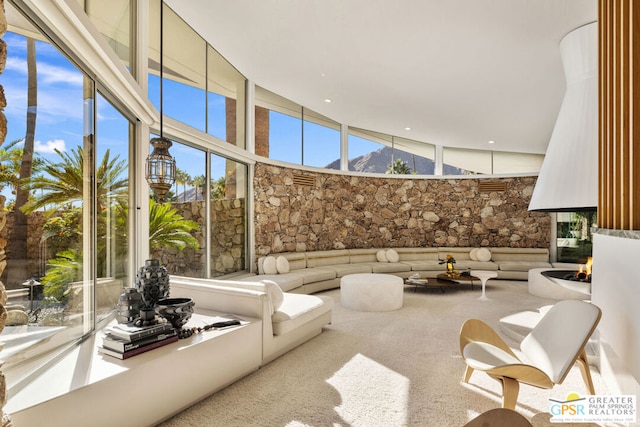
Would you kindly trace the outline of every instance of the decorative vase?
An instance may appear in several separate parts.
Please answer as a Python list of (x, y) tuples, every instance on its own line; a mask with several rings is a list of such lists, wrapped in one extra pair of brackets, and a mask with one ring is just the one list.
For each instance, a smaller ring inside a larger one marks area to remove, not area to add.
[(160, 300), (156, 303), (155, 310), (156, 314), (164, 318), (171, 323), (174, 328), (180, 330), (188, 321), (193, 313), (194, 301), (190, 298), (168, 298)]
[(446, 263), (447, 273), (452, 274), (454, 270), (454, 264), (452, 262), (448, 262)]
[(116, 310), (117, 312), (116, 317), (117, 323), (134, 323), (140, 316), (140, 311), (144, 306), (144, 302), (141, 295), (136, 288), (130, 287), (132, 288), (125, 288), (123, 293), (120, 295)]
[(159, 260), (155, 259), (146, 260), (145, 265), (139, 268), (136, 277), (136, 288), (141, 295), (144, 302), (144, 308), (153, 310), (157, 301), (168, 297), (170, 288), (168, 270), (163, 266), (161, 266)]

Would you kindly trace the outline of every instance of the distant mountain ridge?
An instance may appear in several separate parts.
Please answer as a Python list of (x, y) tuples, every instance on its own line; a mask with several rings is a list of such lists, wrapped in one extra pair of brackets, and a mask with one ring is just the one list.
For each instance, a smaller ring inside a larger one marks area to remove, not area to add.
[[(392, 147), (384, 147), (380, 149), (350, 160), (348, 169), (357, 172), (380, 173), (385, 173), (389, 168), (391, 161), (392, 151)], [(393, 154), (394, 161), (401, 160), (414, 172), (421, 175), (434, 175), (435, 165), (434, 161), (405, 152), (396, 150)], [(443, 174), (448, 175), (458, 175), (462, 173), (461, 169), (447, 165), (443, 165)], [(338, 159), (327, 165), (326, 168), (340, 170), (340, 160)]]

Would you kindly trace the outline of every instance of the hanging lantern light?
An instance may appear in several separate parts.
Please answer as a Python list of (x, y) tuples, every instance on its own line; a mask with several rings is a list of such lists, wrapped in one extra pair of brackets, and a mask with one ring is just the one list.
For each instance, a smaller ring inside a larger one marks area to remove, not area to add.
[(149, 186), (157, 196), (159, 202), (163, 203), (165, 196), (175, 181), (176, 171), (176, 161), (170, 154), (168, 150), (172, 145), (171, 141), (164, 137), (152, 138), (150, 142), (153, 147), (153, 151), (148, 157), (146, 163), (146, 179)]
[(160, 0), (160, 59), (159, 63), (160, 89), (160, 137), (151, 139), (150, 143), (153, 147), (152, 153), (147, 157), (145, 177), (149, 186), (156, 195), (159, 203), (163, 203), (165, 196), (175, 181), (176, 173), (176, 162), (169, 152), (172, 142), (168, 139), (163, 137), (163, 31), (163, 2)]

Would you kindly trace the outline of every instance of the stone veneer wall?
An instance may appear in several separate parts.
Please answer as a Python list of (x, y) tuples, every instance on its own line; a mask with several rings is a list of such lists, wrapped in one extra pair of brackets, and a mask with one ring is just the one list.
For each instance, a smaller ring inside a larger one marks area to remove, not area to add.
[[(539, 248), (549, 248), (551, 219), (548, 213), (528, 212), (528, 205), (537, 177), (487, 178), (456, 178), (430, 179), (408, 176), (402, 178), (357, 176), (308, 171), (257, 163), (255, 167), (254, 189), (255, 199), (255, 235), (257, 256), (283, 252), (327, 250), (349, 248), (418, 247), (477, 247), (481, 246)], [(506, 191), (481, 192), (479, 186), (482, 181), (506, 185)]]

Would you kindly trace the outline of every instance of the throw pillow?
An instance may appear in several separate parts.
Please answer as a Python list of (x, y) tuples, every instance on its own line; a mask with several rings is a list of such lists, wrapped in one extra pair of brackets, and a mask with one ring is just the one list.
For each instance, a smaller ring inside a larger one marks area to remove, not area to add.
[(469, 256), (472, 261), (478, 261), (477, 253), (479, 249), (480, 248), (473, 248), (470, 252)]
[(269, 256), (265, 258), (263, 262), (263, 266), (264, 274), (276, 274), (279, 272), (277, 271), (276, 258), (273, 256)]
[(278, 256), (276, 259), (276, 264), (277, 272), (280, 274), (284, 274), (289, 273), (290, 269), (290, 267), (288, 259), (283, 256)]
[(389, 262), (394, 262), (394, 263), (399, 261), (399, 255), (396, 250), (392, 249), (390, 249), (386, 251), (386, 257)]
[(260, 282), (264, 284), (268, 295), (271, 301), (274, 312), (278, 310), (281, 306), (284, 300), (284, 295), (282, 289), (278, 286), (276, 282), (269, 280), (260, 280)]
[(388, 262), (387, 256), (385, 250), (380, 250), (376, 253), (376, 257), (379, 262)]
[(491, 260), (491, 253), (489, 249), (485, 248), (479, 248), (476, 254), (478, 261), (486, 262)]

